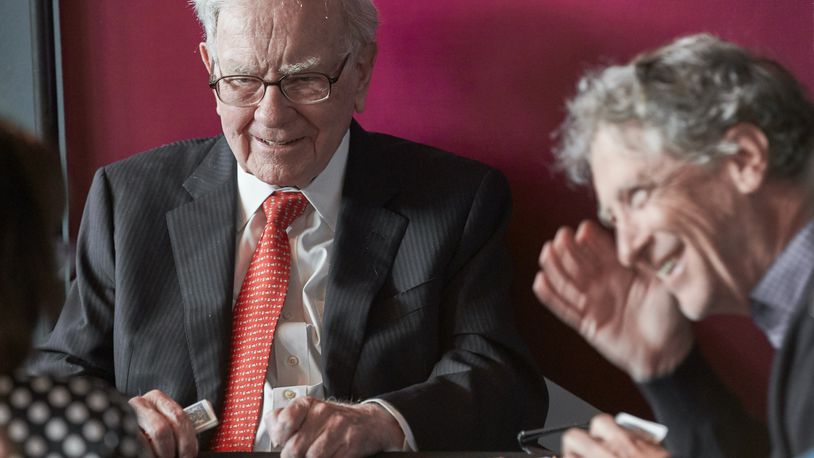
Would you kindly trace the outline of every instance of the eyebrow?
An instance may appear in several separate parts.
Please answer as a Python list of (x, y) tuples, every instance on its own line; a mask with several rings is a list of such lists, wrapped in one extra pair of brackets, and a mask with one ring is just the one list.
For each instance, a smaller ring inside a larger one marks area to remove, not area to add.
[[(222, 74), (239, 75), (248, 75), (253, 74), (253, 69), (246, 65), (228, 61), (222, 63), (218, 62), (218, 67)], [(227, 72), (223, 71), (225, 67), (229, 71)]]
[(317, 66), (320, 62), (320, 58), (312, 56), (313, 57), (309, 57), (303, 61), (295, 63), (282, 65), (279, 69), (280, 73), (287, 74), (297, 73), (307, 71), (312, 69)]
[[(300, 62), (289, 64), (285, 64), (280, 67), (278, 71), (282, 74), (289, 74), (302, 72), (310, 70), (317, 66), (321, 61), (319, 57), (312, 56)], [(230, 70), (229, 74), (253, 75), (257, 73), (256, 68), (242, 64), (227, 61), (222, 67), (225, 67)]]

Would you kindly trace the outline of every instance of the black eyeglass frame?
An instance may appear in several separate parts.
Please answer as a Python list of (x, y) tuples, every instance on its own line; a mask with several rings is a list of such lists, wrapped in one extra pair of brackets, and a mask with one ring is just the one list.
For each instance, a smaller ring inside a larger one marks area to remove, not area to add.
[[(269, 86), (276, 86), (287, 100), (295, 104), (308, 105), (320, 103), (329, 99), (332, 91), (332, 86), (339, 80), (350, 57), (351, 53), (348, 53), (344, 58), (336, 76), (332, 76), (319, 72), (309, 72), (293, 73), (287, 74), (275, 81), (268, 81), (257, 76), (240, 74), (229, 75), (225, 75), (213, 80), (208, 83), (209, 87), (215, 91), (219, 100), (225, 104), (238, 107), (250, 107), (259, 104), (265, 96), (267, 90)], [(263, 90), (262, 94), (256, 102), (244, 105), (236, 105), (227, 102), (222, 99), (218, 87), (218, 83), (227, 78), (249, 78), (260, 82), (263, 86)], [(314, 101), (302, 102), (292, 100), (283, 88), (283, 81), (290, 77), (301, 77), (304, 76), (319, 76), (325, 78), (328, 82), (328, 91), (325, 97)]]

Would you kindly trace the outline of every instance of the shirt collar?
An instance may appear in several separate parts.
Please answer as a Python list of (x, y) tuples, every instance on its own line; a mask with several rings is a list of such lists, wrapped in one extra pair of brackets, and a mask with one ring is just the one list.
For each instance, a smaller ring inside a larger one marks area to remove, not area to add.
[(761, 327), (775, 348), (780, 348), (793, 312), (804, 302), (807, 289), (814, 276), (814, 219), (800, 230), (772, 263), (769, 269), (750, 294), (752, 315), (756, 324)]
[(350, 133), (348, 129), (343, 137), (339, 146), (322, 172), (303, 188), (277, 186), (266, 183), (244, 170), (239, 164), (236, 168), (239, 206), (237, 220), (237, 226), (238, 230), (244, 227), (251, 215), (255, 213), (269, 195), (276, 191), (298, 191), (302, 192), (324, 222), (335, 232), (337, 223), (343, 183), (349, 148), (349, 139)]

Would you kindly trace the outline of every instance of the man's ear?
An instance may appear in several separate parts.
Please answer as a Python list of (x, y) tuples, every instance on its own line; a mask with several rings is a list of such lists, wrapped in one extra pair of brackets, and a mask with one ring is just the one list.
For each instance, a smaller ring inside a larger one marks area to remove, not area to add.
[(370, 43), (363, 47), (356, 58), (354, 63), (358, 72), (358, 79), (354, 102), (354, 110), (359, 113), (364, 112), (366, 99), (377, 54), (377, 43)]
[(724, 139), (734, 144), (737, 148), (737, 152), (727, 157), (725, 163), (731, 179), (739, 191), (746, 194), (756, 191), (763, 184), (768, 170), (769, 160), (769, 142), (762, 130), (752, 124), (746, 123), (739, 123), (727, 130)]
[(207, 48), (205, 42), (201, 42), (199, 45), (199, 53), (201, 57), (202, 61), (206, 68), (209, 75), (213, 74), (212, 73), (212, 63), (210, 59), (209, 53)]
[[(213, 75), (212, 61), (210, 58), (208, 50), (204, 41), (199, 44), (199, 52), (203, 63), (207, 70), (207, 75)], [(216, 112), (220, 115), (221, 105), (218, 100), (217, 95), (215, 95), (215, 91), (213, 90), (213, 94), (215, 97), (216, 108)]]

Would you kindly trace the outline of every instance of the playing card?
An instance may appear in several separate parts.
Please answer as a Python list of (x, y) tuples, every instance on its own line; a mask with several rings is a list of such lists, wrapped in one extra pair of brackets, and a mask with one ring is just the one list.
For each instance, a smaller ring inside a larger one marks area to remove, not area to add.
[(192, 422), (196, 433), (200, 433), (214, 427), (218, 424), (218, 420), (214, 413), (211, 403), (207, 399), (203, 399), (183, 409)]

